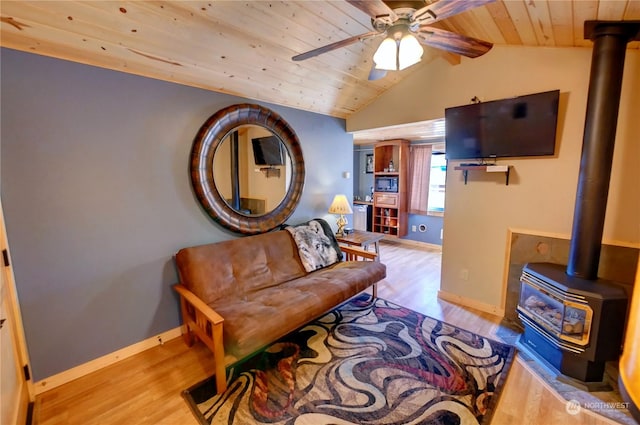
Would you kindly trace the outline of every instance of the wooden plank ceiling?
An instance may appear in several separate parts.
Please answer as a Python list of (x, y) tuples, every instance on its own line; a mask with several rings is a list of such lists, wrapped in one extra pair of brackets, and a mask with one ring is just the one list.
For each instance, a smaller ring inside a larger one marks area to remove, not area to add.
[[(372, 30), (370, 17), (343, 0), (323, 1), (22, 1), (1, 0), (0, 44), (5, 47), (97, 66), (343, 118), (361, 109), (404, 78), (434, 60), (444, 59), (454, 66), (461, 60), (457, 55), (426, 47), (422, 62), (403, 71), (389, 72), (385, 78), (368, 82), (372, 56), (381, 39), (370, 39), (300, 62), (292, 62), (291, 56)], [(434, 24), (441, 28), (502, 45), (574, 47), (579, 46), (591, 47), (591, 42), (583, 38), (584, 20), (640, 20), (640, 0), (497, 0)], [(640, 42), (629, 43), (629, 49), (640, 49)]]

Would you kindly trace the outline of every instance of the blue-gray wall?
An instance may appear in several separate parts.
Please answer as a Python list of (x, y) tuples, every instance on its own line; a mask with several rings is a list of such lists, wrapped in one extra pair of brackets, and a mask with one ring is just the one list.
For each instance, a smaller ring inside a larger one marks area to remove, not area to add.
[[(442, 245), (441, 232), (443, 228), (443, 217), (441, 216), (410, 214), (408, 216), (408, 234), (402, 238), (436, 245)], [(426, 225), (426, 229), (424, 232), (420, 230), (420, 224)], [(413, 231), (413, 226), (416, 226), (416, 231)]]
[[(39, 380), (179, 326), (178, 302), (170, 287), (177, 281), (172, 256), (179, 248), (237, 237), (218, 226), (202, 211), (192, 192), (188, 170), (189, 151), (198, 128), (214, 112), (229, 105), (250, 100), (136, 76), (10, 50), (1, 49), (1, 190), (3, 209), (34, 379)], [(293, 223), (315, 217), (329, 218), (327, 209), (335, 193), (353, 194), (352, 180), (342, 179), (342, 171), (352, 171), (353, 144), (343, 120), (263, 103), (283, 116), (298, 134), (306, 160), (306, 182), (300, 205), (288, 221)]]
[(374, 173), (366, 173), (366, 161), (367, 155), (373, 155), (373, 145), (361, 146), (354, 146), (354, 165), (353, 163), (354, 171), (353, 175), (354, 177), (354, 196), (359, 196), (364, 201), (366, 196), (371, 194), (374, 182)]

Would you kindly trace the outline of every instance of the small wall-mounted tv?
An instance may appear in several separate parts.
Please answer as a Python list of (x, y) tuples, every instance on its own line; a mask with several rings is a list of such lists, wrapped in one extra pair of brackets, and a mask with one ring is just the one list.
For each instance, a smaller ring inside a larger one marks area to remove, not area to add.
[(542, 156), (553, 155), (555, 150), (559, 97), (560, 90), (544, 92), (505, 99), (472, 104), (445, 109), (445, 150), (447, 159), (453, 160), (462, 159), (479, 159), (509, 157)]
[(275, 166), (284, 165), (284, 157), (283, 146), (279, 138), (275, 136), (267, 136), (269, 137), (252, 138), (252, 144), (255, 164), (259, 166)]

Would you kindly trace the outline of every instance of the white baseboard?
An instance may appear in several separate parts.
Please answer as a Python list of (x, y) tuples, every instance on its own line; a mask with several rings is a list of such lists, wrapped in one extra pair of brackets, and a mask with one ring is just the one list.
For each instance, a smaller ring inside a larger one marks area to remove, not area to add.
[(455, 294), (450, 293), (445, 291), (439, 290), (438, 293), (438, 298), (443, 300), (457, 304), (462, 306), (471, 308), (495, 315), (500, 317), (504, 317), (505, 313), (504, 308), (499, 307), (494, 305), (488, 304), (472, 299), (468, 298)]
[(381, 242), (385, 243), (410, 246), (415, 248), (424, 249), (432, 251), (436, 251), (441, 252), (443, 247), (440, 245), (424, 242), (407, 239), (403, 239), (395, 237), (385, 237)]
[(34, 383), (35, 394), (38, 395), (79, 378), (93, 372), (154, 347), (170, 340), (181, 336), (181, 327), (177, 327), (152, 337), (80, 365), (54, 375)]

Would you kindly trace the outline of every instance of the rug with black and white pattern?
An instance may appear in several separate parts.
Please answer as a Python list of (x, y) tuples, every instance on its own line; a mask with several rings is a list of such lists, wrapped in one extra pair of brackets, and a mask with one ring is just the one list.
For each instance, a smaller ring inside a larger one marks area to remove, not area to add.
[(250, 359), (233, 367), (231, 381), (226, 392), (215, 396), (215, 381), (209, 379), (185, 391), (184, 395), (202, 424), (285, 424), (289, 425), (348, 424), (488, 424), (515, 353), (514, 347), (459, 328), (381, 299), (371, 303), (368, 297), (361, 295), (301, 329), (281, 339)]

